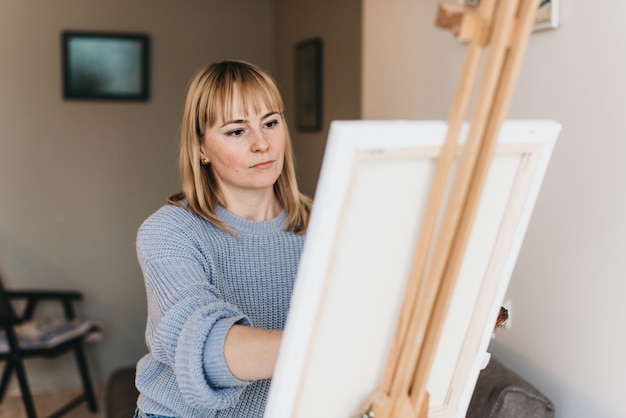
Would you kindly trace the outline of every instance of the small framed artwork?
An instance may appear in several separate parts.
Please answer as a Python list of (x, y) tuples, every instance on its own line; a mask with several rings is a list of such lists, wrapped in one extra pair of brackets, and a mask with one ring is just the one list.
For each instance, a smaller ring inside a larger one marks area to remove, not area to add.
[[(535, 31), (557, 28), (559, 27), (559, 10), (560, 0), (540, 0), (534, 28)], [(460, 0), (464, 5), (478, 6), (481, 0)]]
[(63, 93), (64, 98), (70, 100), (108, 100), (145, 101), (149, 99), (150, 81), (149, 76), (150, 40), (147, 34), (74, 31), (63, 31), (62, 36), (62, 55)]
[(297, 128), (301, 131), (320, 131), (322, 127), (322, 40), (317, 38), (299, 42), (295, 47), (295, 88), (296, 110)]
[(533, 30), (540, 30), (558, 28), (559, 24), (559, 6), (560, 0), (541, 0), (540, 3), (537, 14), (536, 22)]

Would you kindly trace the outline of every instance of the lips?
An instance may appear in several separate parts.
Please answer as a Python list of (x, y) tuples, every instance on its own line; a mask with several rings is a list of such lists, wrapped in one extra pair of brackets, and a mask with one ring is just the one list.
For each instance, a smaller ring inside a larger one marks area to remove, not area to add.
[(271, 160), (270, 161), (266, 161), (258, 163), (252, 166), (251, 168), (257, 168), (262, 169), (270, 167), (273, 163), (275, 161)]

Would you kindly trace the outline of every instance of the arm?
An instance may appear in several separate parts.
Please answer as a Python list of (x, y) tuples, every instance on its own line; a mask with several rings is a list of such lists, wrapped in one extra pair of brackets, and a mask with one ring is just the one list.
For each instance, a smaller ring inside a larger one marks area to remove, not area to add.
[[(237, 323), (250, 325), (248, 318), (235, 306), (225, 301), (219, 290), (206, 279), (211, 269), (211, 258), (196, 245), (193, 234), (195, 218), (190, 219), (183, 209), (169, 208), (167, 212), (159, 212), (144, 222), (138, 233), (137, 242), (138, 259), (144, 276), (147, 294), (148, 318), (146, 329), (146, 340), (150, 353), (144, 364), (160, 368), (159, 363), (169, 368), (170, 380), (175, 376), (180, 393), (186, 404), (194, 408), (222, 409), (234, 406), (242, 391), (250, 382), (238, 380), (228, 369), (223, 351), (226, 334)], [(147, 387), (151, 383), (147, 380), (140, 383)]]
[(255, 380), (271, 378), (275, 367), (282, 337), (282, 331), (270, 330), (266, 330), (237, 324), (232, 327), (227, 335), (224, 348), (224, 353), (228, 367), (235, 377), (242, 380)]
[[(200, 224), (205, 222), (182, 209), (174, 207), (166, 207), (143, 224), (138, 235), (138, 256), (145, 278), (149, 313), (146, 336), (150, 352), (148, 359), (169, 366), (176, 379), (181, 394), (189, 406), (216, 409), (232, 407), (245, 387), (254, 381), (270, 377), (274, 368), (282, 333), (275, 330), (283, 327), (303, 238), (289, 235), (279, 243), (285, 249), (279, 253), (252, 245), (240, 249), (241, 241), (219, 231), (204, 231)], [(271, 268), (260, 268), (251, 260), (272, 258)], [(264, 280), (268, 275), (274, 279), (267, 292)]]

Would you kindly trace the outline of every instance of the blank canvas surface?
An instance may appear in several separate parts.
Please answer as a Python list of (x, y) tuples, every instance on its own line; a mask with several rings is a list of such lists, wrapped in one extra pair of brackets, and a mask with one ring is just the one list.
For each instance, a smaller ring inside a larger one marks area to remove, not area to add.
[[(423, 209), (422, 202), (432, 176), (432, 160), (401, 158), (386, 160), (359, 158), (355, 166), (354, 176), (340, 222), (338, 238), (333, 244), (333, 253), (327, 274), (328, 282), (323, 294), (324, 302), (314, 330), (305, 372), (308, 376), (301, 390), (302, 394), (315, 392), (339, 409), (336, 413), (347, 416), (354, 413), (354, 405), (361, 405), (366, 401), (361, 394), (374, 391), (382, 373), (380, 367), (364, 368), (360, 365), (374, 360), (374, 364), (384, 363), (396, 329), (379, 325), (396, 323), (401, 305), (405, 282), (387, 279), (393, 277), (408, 277), (411, 257), (418, 231), (418, 220)], [(297, 409), (297, 416), (314, 416), (318, 402), (312, 397), (302, 396)], [(371, 321), (366, 313), (370, 309), (378, 310), (377, 318)], [(328, 369), (342, 371), (332, 376), (332, 385), (328, 384)], [(410, 197), (404, 195), (403, 190), (407, 186), (416, 191)], [(336, 390), (347, 385), (354, 387), (354, 391), (346, 392)], [(386, 172), (388, 176), (379, 176), (380, 171)], [(343, 341), (339, 346), (335, 341)], [(339, 323), (346, 326), (333, 326)], [(387, 309), (375, 309), (382, 306)]]

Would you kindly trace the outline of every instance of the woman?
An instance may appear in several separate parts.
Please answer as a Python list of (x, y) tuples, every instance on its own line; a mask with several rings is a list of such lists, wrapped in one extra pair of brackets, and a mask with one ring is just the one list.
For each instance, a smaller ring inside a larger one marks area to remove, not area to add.
[(136, 384), (140, 392), (136, 417), (262, 417), (282, 335), (311, 208), (311, 200), (298, 191), (290, 140), (283, 112), (284, 106), (276, 85), (268, 75), (253, 65), (238, 60), (211, 64), (196, 75), (189, 87), (182, 124), (179, 160), (183, 192), (169, 198), (167, 203), (140, 226), (137, 241), (138, 256), (145, 280), (148, 304), (146, 340), (150, 352), (138, 362)]

